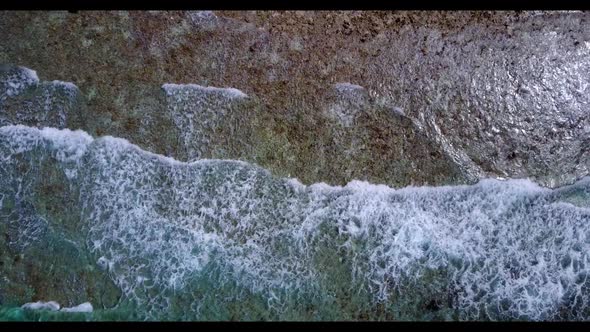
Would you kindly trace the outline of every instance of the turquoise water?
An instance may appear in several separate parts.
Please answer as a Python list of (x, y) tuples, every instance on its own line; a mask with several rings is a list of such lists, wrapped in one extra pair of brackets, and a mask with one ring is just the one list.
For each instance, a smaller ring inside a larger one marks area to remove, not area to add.
[[(319, 183), (306, 187), (294, 179), (279, 179), (255, 165), (232, 160), (200, 160), (188, 164), (146, 152), (126, 141), (112, 137), (92, 138), (83, 132), (46, 128), (42, 130), (23, 126), (0, 127), (0, 235), (1, 262), (0, 271), (0, 320), (531, 320), (589, 319), (588, 251), (590, 244), (590, 177), (570, 186), (551, 190), (527, 180), (483, 180), (472, 186), (412, 187), (397, 189), (354, 180), (342, 188)], [(89, 301), (95, 310), (89, 313), (20, 309), (22, 304), (39, 301), (55, 301), (65, 308)]]

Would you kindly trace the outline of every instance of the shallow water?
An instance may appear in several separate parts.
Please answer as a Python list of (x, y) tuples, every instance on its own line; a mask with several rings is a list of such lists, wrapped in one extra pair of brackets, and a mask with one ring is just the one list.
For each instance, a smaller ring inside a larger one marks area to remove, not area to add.
[[(6, 235), (0, 247), (5, 253), (0, 275), (6, 282), (0, 286), (0, 320), (312, 320), (355, 319), (424, 320), (436, 319), (532, 320), (589, 319), (588, 251), (590, 243), (590, 178), (582, 179), (573, 185), (551, 190), (527, 180), (483, 180), (472, 186), (417, 187), (395, 188), (354, 181), (341, 188), (320, 183), (305, 187), (295, 179), (279, 179), (255, 165), (231, 160), (203, 160), (187, 163), (146, 152), (124, 140), (112, 137), (92, 138), (84, 132), (20, 126), (0, 127), (0, 231)], [(93, 313), (70, 313), (19, 309), (22, 304), (37, 301), (57, 301), (64, 307), (90, 301), (95, 309)]]

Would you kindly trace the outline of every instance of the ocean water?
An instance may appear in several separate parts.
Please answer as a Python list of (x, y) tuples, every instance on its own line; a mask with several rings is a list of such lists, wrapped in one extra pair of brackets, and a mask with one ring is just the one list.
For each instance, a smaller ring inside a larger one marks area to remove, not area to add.
[[(295, 179), (276, 178), (263, 168), (240, 161), (202, 159), (187, 163), (147, 152), (121, 138), (107, 137), (93, 138), (84, 132), (17, 125), (0, 127), (0, 233), (5, 234), (0, 246), (4, 259), (0, 269), (0, 320), (586, 320), (590, 318), (590, 288), (588, 254), (590, 247), (590, 177), (568, 186), (550, 190), (525, 179), (502, 180), (484, 179), (474, 185), (394, 188), (355, 180), (342, 187), (321, 183), (305, 186)], [(62, 309), (87, 303), (82, 312)]]

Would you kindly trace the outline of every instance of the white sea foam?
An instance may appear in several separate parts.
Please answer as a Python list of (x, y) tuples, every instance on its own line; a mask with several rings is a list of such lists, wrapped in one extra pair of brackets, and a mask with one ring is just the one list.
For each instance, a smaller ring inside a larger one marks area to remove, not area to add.
[[(521, 319), (549, 319), (558, 315), (564, 305), (574, 316), (590, 307), (586, 277), (590, 272), (590, 209), (582, 207), (590, 180), (586, 179), (569, 188), (554, 190), (543, 188), (528, 180), (483, 180), (473, 186), (411, 187), (397, 189), (355, 180), (342, 187), (320, 183), (304, 186), (295, 179), (276, 180), (266, 171), (243, 162), (212, 160), (184, 163), (145, 152), (124, 140), (109, 137), (93, 140), (80, 133), (13, 126), (0, 128), (0, 148), (13, 148), (21, 153), (27, 151), (14, 142), (41, 142), (65, 153), (60, 162), (69, 165), (71, 156), (85, 161), (77, 166), (84, 169), (84, 178), (77, 179), (84, 218), (89, 228), (88, 246), (126, 296), (145, 305), (149, 312), (165, 312), (171, 297), (215, 265), (225, 272), (216, 276), (215, 284), (223, 285), (232, 281), (269, 297), (273, 310), (280, 310), (283, 299), (277, 289), (296, 290), (315, 289), (328, 277), (314, 258), (330, 248), (337, 249), (341, 258), (346, 258), (357, 287), (373, 294), (375, 301), (395, 301), (403, 293), (418, 290), (427, 294), (454, 292), (454, 304), (462, 318)], [(85, 145), (81, 151), (71, 146)], [(4, 173), (10, 164), (4, 161)], [(195, 296), (194, 303), (204, 300)]]
[(401, 108), (397, 107), (394, 107), (391, 109), (393, 113), (400, 115), (405, 116), (405, 112)]
[(93, 140), (93, 138), (85, 132), (81, 130), (77, 130), (73, 131), (69, 129), (63, 129), (61, 130), (49, 127), (47, 127), (40, 130), (41, 137), (51, 142), (55, 150), (58, 151), (57, 156), (60, 161), (65, 162), (69, 162), (77, 160), (85, 153), (88, 146)]
[(74, 90), (79, 90), (77, 86), (74, 83), (70, 82), (61, 81), (57, 80), (52, 80), (51, 83), (57, 86), (58, 86), (71, 90), (76, 91)]
[(341, 123), (345, 127), (352, 127), (356, 118), (363, 110), (363, 108), (367, 106), (368, 96), (366, 89), (358, 85), (344, 82), (346, 83), (337, 83), (333, 86), (336, 93), (336, 101), (323, 112), (326, 116)]
[(39, 79), (37, 74), (36, 71), (33, 70), (25, 67), (19, 67), (22, 71), (26, 79), (33, 82), (39, 82)]
[(189, 19), (193, 24), (193, 25), (199, 29), (211, 30), (217, 27), (219, 22), (219, 18), (211, 11), (187, 11), (187, 15)]
[(336, 89), (340, 90), (341, 91), (347, 91), (360, 90), (364, 90), (364, 87), (354, 84), (346, 82), (341, 82), (343, 83), (337, 83), (334, 85)]
[(60, 309), (60, 304), (54, 301), (45, 302), (41, 301), (36, 302), (27, 303), (21, 306), (21, 308), (25, 309), (34, 310), (45, 310), (56, 311)]
[(17, 67), (9, 73), (5, 73), (3, 78), (1, 78), (0, 83), (4, 85), (5, 89), (1, 95), (0, 93), (0, 97), (5, 98), (5, 96), (9, 96), (9, 97), (17, 95), (24, 91), (28, 86), (35, 85), (39, 83), (39, 79), (35, 71), (25, 67)]
[(242, 92), (236, 89), (226, 88), (205, 87), (194, 84), (164, 84), (162, 87), (167, 96), (168, 112), (172, 117), (174, 124), (178, 129), (182, 144), (178, 155), (184, 160), (194, 160), (202, 158), (206, 153), (211, 142), (212, 135), (218, 130), (224, 127), (225, 121), (237, 105), (247, 96)]
[[(34, 70), (22, 67), (17, 67), (5, 66), (0, 69), (0, 102), (14, 98), (19, 96), (18, 109), (10, 109), (8, 113), (0, 114), (0, 125), (15, 124), (26, 124), (40, 127), (45, 126), (63, 128), (66, 126), (69, 108), (75, 107), (79, 90), (73, 83), (60, 81), (44, 82), (40, 82)], [(29, 93), (24, 96), (23, 92), (28, 89)], [(12, 103), (11, 108), (17, 106)]]
[(86, 302), (79, 305), (73, 307), (69, 307), (63, 308), (59, 311), (63, 312), (67, 312), (86, 313), (93, 312), (93, 307), (91, 303), (87, 302)]
[(31, 310), (44, 310), (65, 312), (76, 313), (87, 313), (93, 311), (93, 307), (91, 303), (87, 302), (81, 304), (73, 307), (65, 307), (60, 309), (60, 304), (54, 301), (50, 301), (46, 302), (42, 301), (27, 303), (21, 306), (22, 309)]
[(162, 85), (162, 87), (167, 94), (170, 95), (174, 93), (178, 93), (184, 91), (188, 91), (204, 93), (209, 93), (220, 94), (229, 98), (246, 98), (247, 94), (239, 90), (234, 88), (230, 88), (208, 87), (195, 84), (177, 84), (167, 83)]
[(292, 187), (295, 190), (300, 192), (306, 189), (308, 187), (302, 183), (296, 178), (288, 178), (287, 180), (286, 178), (286, 183)]

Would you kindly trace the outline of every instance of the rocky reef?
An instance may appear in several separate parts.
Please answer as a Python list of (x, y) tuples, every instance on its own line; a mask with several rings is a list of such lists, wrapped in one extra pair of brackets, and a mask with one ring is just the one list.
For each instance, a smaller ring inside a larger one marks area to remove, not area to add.
[[(80, 88), (86, 109), (83, 121), (68, 128), (86, 130), (93, 136), (110, 135), (125, 138), (147, 150), (190, 161), (181, 138), (186, 123), (173, 116), (180, 109), (200, 110), (208, 104), (223, 104), (220, 109), (237, 108), (238, 122), (231, 125), (231, 116), (215, 120), (220, 130), (202, 129), (211, 145), (198, 147), (200, 157), (240, 159), (258, 164), (278, 175), (299, 177), (304, 183), (325, 182), (342, 185), (355, 178), (388, 185), (472, 183), (483, 177), (530, 178), (549, 187), (562, 185), (588, 174), (590, 126), (586, 115), (589, 42), (588, 13), (576, 12), (267, 12), (7, 12), (1, 13), (0, 32), (4, 42), (0, 51), (0, 62), (23, 66), (37, 71), (44, 79), (71, 82)], [(195, 85), (238, 89), (248, 96), (247, 101), (227, 103), (212, 91), (202, 90), (204, 97), (181, 98), (163, 90), (163, 84)], [(199, 105), (198, 98), (208, 99)]]

